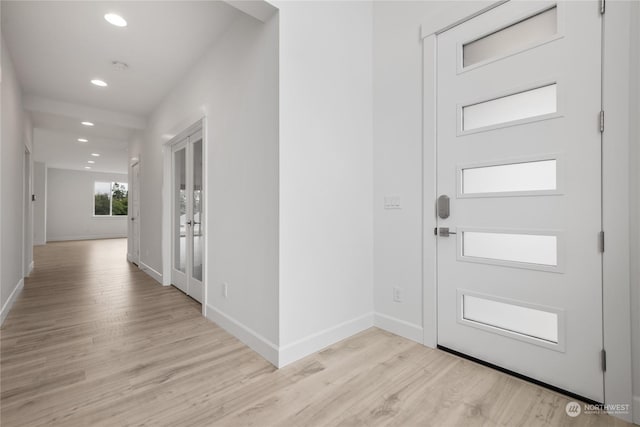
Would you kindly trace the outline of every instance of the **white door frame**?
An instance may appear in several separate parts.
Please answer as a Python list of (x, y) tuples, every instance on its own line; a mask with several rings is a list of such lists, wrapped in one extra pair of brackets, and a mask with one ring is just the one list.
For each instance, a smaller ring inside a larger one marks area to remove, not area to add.
[[(168, 137), (163, 145), (162, 219), (162, 265), (163, 269), (162, 286), (170, 286), (172, 279), (172, 216), (173, 212), (172, 201), (172, 145), (188, 136), (198, 129), (202, 130), (203, 158), (202, 173), (203, 185), (205, 189), (204, 196), (204, 202), (201, 215), (205, 230), (208, 230), (209, 218), (209, 198), (206, 192), (208, 177), (207, 159), (208, 151), (208, 136), (206, 115), (196, 114), (189, 119), (184, 120), (167, 132)], [(202, 253), (203, 270), (203, 282), (202, 315), (206, 317), (207, 297), (207, 286), (209, 274), (207, 264), (208, 232), (204, 233)]]
[[(138, 253), (136, 254), (131, 252), (134, 246), (128, 241), (128, 261), (135, 263), (139, 268), (140, 264), (140, 228), (141, 230), (140, 221), (141, 216), (140, 213), (141, 208), (140, 189), (140, 171), (138, 168), (138, 177), (136, 181), (136, 186), (133, 185), (134, 167), (140, 168), (140, 159), (138, 158), (132, 161), (129, 166), (129, 194), (133, 193), (137, 193), (136, 195), (138, 199), (138, 214), (135, 218), (138, 232), (137, 239), (137, 243)], [(134, 239), (135, 237), (132, 232), (131, 228), (133, 227), (132, 220), (134, 213), (130, 208), (128, 217), (129, 221), (129, 231), (128, 235), (129, 239)]]
[(33, 206), (32, 202), (33, 186), (33, 168), (32, 151), (25, 143), (24, 147), (23, 162), (23, 213), (22, 236), (22, 276), (25, 277), (29, 276), (34, 266), (33, 253)]
[[(629, 240), (629, 131), (630, 127), (629, 98), (630, 67), (628, 54), (630, 47), (630, 2), (606, 2), (605, 22), (616, 23), (604, 26), (604, 50), (607, 54), (603, 57), (603, 108), (607, 119), (603, 136), (603, 227), (606, 238), (606, 248), (603, 258), (603, 295), (604, 347), (607, 353), (607, 370), (605, 374), (605, 404), (628, 404), (633, 408), (631, 342), (631, 304)], [(480, 1), (476, 2), (453, 3), (450, 7), (421, 26), (423, 44), (423, 229), (423, 344), (434, 349), (437, 345), (437, 266), (436, 237), (432, 231), (437, 225), (435, 212), (436, 188), (436, 47), (438, 34), (499, 5), (505, 1)], [(621, 418), (631, 422), (631, 409), (628, 414), (617, 414)], [(594, 127), (598, 121), (594, 116)]]

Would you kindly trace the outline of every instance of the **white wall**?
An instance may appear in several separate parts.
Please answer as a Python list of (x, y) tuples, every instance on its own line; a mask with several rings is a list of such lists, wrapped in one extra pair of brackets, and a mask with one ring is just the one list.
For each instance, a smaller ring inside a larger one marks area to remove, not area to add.
[(127, 237), (127, 217), (93, 217), (94, 185), (95, 181), (116, 182), (128, 182), (128, 176), (124, 174), (116, 174), (48, 168), (47, 173), (47, 200), (46, 231), (47, 241), (76, 240)]
[(371, 69), (372, 7), (370, 2), (284, 2), (274, 2), (280, 9), (280, 328), (280, 366), (372, 325), (373, 242), (372, 127), (372, 74)]
[[(375, 310), (379, 317), (377, 323), (384, 328), (417, 341), (422, 341), (422, 97), (422, 41), (420, 35), (420, 24), (446, 6), (439, 2), (394, 2), (380, 1), (374, 3), (373, 21), (374, 31), (373, 45), (374, 149), (374, 280)], [(384, 196), (400, 196), (401, 209), (384, 210)], [(393, 287), (402, 288), (402, 302), (393, 302)]]
[(41, 162), (33, 162), (33, 192), (36, 196), (36, 200), (33, 204), (33, 241), (35, 245), (44, 245), (46, 242), (46, 220), (47, 180), (47, 168), (45, 163)]
[(1, 114), (0, 171), (1, 175), (0, 190), (2, 202), (0, 223), (1, 227), (0, 301), (2, 309), (0, 316), (0, 323), (5, 319), (23, 284), (23, 257), (25, 253), (23, 243), (24, 211), (23, 173), (25, 145), (31, 142), (25, 134), (26, 120), (22, 105), (22, 94), (8, 50), (2, 39), (1, 44)]
[[(162, 262), (162, 219), (163, 143), (205, 115), (206, 144), (205, 151), (206, 178), (205, 189), (205, 216), (207, 271), (205, 269), (207, 316), (229, 329), (253, 346), (260, 345), (271, 350), (270, 360), (275, 363), (273, 351), (278, 341), (278, 107), (278, 35), (277, 16), (264, 24), (242, 13), (238, 18), (156, 109), (148, 120), (148, 127), (141, 140), (133, 139), (130, 146), (130, 157), (140, 157), (141, 190), (141, 266), (164, 274)], [(221, 288), (223, 282), (228, 283), (228, 297), (223, 299)]]

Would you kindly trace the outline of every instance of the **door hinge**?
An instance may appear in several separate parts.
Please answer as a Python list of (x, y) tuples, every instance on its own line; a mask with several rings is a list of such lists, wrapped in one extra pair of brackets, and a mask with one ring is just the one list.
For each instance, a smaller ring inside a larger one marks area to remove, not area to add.
[(605, 372), (606, 372), (607, 365), (606, 358), (606, 352), (603, 348), (601, 351), (601, 363), (602, 371)]
[(602, 134), (604, 131), (604, 112), (602, 109), (599, 114), (599, 129)]
[(598, 243), (598, 247), (600, 252), (604, 253), (605, 249), (605, 235), (604, 231), (600, 231), (599, 234)]
[(600, 13), (602, 16), (605, 12), (605, 1), (607, 0), (600, 0)]

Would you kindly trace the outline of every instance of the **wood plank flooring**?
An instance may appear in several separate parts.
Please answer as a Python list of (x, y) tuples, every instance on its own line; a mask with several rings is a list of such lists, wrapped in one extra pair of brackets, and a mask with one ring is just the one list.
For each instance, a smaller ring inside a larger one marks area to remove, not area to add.
[(35, 248), (36, 267), (1, 330), (0, 422), (2, 426), (373, 426), (565, 426), (621, 426), (626, 424), (606, 415), (581, 415), (573, 419), (565, 414), (566, 397), (452, 355), (419, 345), (374, 327), (282, 369), (277, 369), (200, 314), (200, 305), (171, 287), (163, 287), (125, 260), (126, 240), (113, 240), (52, 243)]

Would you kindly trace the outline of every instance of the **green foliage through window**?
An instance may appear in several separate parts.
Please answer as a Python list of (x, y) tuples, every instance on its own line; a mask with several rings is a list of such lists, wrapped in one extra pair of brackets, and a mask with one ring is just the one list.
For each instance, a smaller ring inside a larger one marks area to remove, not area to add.
[(94, 191), (94, 216), (126, 216), (128, 213), (128, 183), (108, 182), (95, 182)]

